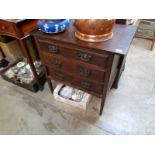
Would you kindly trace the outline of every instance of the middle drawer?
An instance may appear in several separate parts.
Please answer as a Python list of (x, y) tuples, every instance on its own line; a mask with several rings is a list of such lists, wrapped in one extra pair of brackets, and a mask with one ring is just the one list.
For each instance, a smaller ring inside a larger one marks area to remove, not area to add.
[(105, 74), (105, 70), (103, 69), (102, 71), (97, 69), (97, 67), (92, 65), (85, 64), (79, 61), (72, 59), (68, 59), (61, 56), (56, 55), (52, 55), (45, 53), (43, 53), (42, 56), (42, 61), (47, 65), (53, 68), (58, 69), (67, 73), (68, 72), (72, 74), (77, 77), (89, 78), (91, 80), (96, 81), (102, 83), (104, 83)]

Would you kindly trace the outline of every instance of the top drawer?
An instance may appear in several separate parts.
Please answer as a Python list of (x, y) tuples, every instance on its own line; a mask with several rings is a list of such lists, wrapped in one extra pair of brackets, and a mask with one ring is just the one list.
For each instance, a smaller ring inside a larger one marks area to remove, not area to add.
[(0, 21), (0, 32), (13, 35), (15, 34), (15, 32), (14, 28), (12, 24), (4, 21)]
[(62, 45), (55, 43), (50, 43), (45, 41), (39, 40), (38, 39), (40, 48), (41, 51), (39, 52), (48, 52), (48, 53), (61, 55), (67, 58), (70, 58), (82, 61), (83, 62), (96, 65), (104, 68), (107, 68), (107, 63), (109, 56), (110, 55), (103, 55), (95, 53), (92, 52), (94, 51), (84, 50), (80, 48), (76, 49), (74, 48), (66, 47), (65, 45), (61, 44)]

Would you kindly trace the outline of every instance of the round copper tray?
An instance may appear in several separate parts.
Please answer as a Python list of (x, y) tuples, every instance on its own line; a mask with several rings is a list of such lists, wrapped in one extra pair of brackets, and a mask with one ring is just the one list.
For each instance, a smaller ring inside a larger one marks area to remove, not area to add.
[(113, 32), (107, 33), (109, 34), (99, 35), (92, 35), (84, 34), (78, 31), (76, 31), (75, 34), (76, 37), (81, 40), (89, 42), (100, 42), (108, 40), (112, 38), (113, 36)]

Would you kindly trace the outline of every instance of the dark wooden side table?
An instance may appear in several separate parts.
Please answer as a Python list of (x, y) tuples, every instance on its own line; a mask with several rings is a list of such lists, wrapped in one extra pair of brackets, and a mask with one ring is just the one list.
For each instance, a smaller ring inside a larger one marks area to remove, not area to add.
[(128, 25), (122, 25), (116, 24), (114, 28), (114, 35), (112, 39), (104, 42), (96, 43), (91, 43), (78, 40), (75, 36), (75, 27), (72, 25), (63, 33), (55, 35), (49, 35), (37, 30), (35, 30), (31, 33), (34, 37), (36, 41), (36, 44), (38, 48), (41, 60), (44, 66), (48, 83), (51, 90), (53, 93), (53, 89), (52, 85), (51, 80), (55, 80), (76, 88), (87, 92), (101, 98), (102, 99), (101, 103), (100, 112), (101, 115), (103, 109), (107, 93), (111, 87), (117, 88), (119, 79), (124, 68), (125, 62), (126, 57), (131, 43), (136, 31), (136, 27)]
[(33, 73), (35, 79), (40, 89), (42, 90), (42, 86), (34, 66), (33, 61), (31, 57), (30, 53), (26, 44), (26, 38), (27, 40), (29, 36), (29, 32), (37, 28), (37, 21), (39, 20), (23, 19), (8, 19), (4, 20), (0, 20), (0, 35), (9, 36), (16, 38), (18, 40), (21, 47), (29, 63)]

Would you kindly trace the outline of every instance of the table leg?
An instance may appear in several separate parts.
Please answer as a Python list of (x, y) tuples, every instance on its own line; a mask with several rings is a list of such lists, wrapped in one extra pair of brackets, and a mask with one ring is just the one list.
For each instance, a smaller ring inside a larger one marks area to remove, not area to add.
[(49, 79), (49, 75), (48, 70), (46, 66), (44, 66), (45, 73), (48, 84), (51, 92), (53, 95), (53, 87), (50, 77)]
[(126, 56), (121, 56), (119, 61), (118, 70), (117, 74), (112, 87), (116, 89), (118, 88), (118, 83), (121, 75), (125, 68), (126, 58)]
[(103, 97), (101, 100), (100, 112), (99, 115), (102, 115), (103, 110), (105, 102), (106, 97)]
[(29, 64), (31, 68), (33, 74), (38, 86), (40, 89), (41, 90), (43, 90), (43, 87), (40, 80), (35, 68), (34, 63), (33, 65), (33, 60), (31, 56), (29, 51), (25, 42), (25, 40), (19, 40), (19, 43), (23, 51), (27, 58)]
[(152, 51), (154, 46), (155, 40), (155, 36), (154, 39), (152, 41), (151, 47), (151, 51)]
[(53, 86), (50, 78), (47, 78), (47, 81), (51, 92), (53, 95)]
[(2, 58), (5, 58), (5, 55), (0, 46), (0, 52), (2, 56)]
[(106, 73), (105, 77), (104, 84), (103, 92), (101, 100), (100, 113), (98, 114), (102, 115), (103, 110), (106, 99), (106, 96), (109, 88), (108, 88), (110, 77), (112, 67), (113, 62), (114, 58), (114, 55), (109, 58), (107, 66), (110, 66), (111, 68), (111, 69), (109, 69)]

